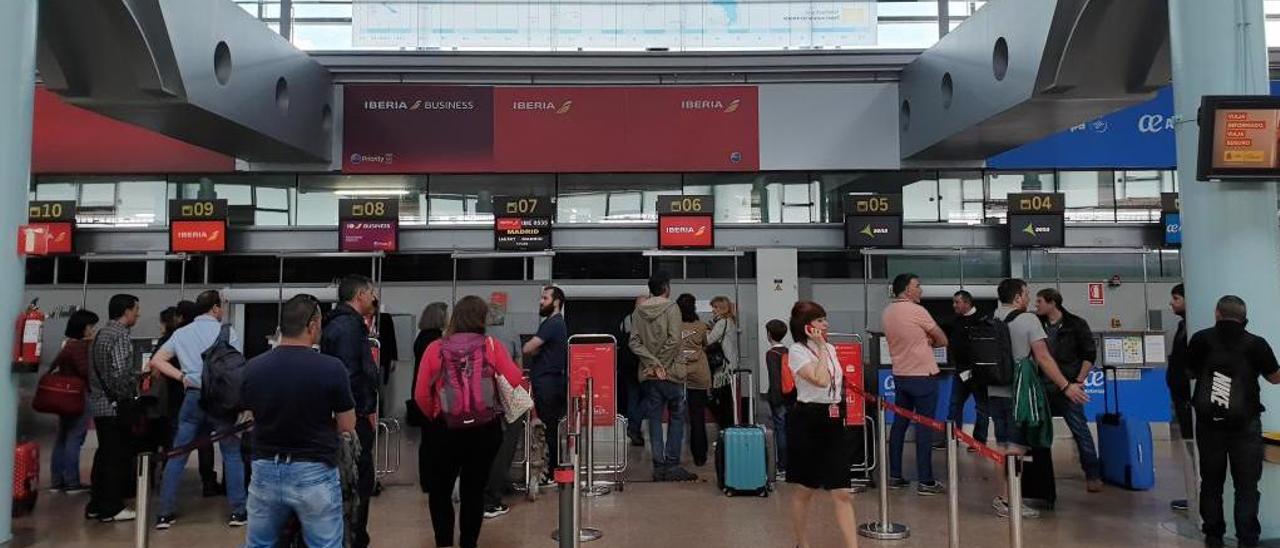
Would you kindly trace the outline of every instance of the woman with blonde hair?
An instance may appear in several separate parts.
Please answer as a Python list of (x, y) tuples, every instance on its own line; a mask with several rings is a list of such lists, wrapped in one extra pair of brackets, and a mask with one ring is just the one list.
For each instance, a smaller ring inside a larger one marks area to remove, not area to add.
[[(413, 380), (413, 385), (416, 386), (424, 352), (429, 345), (442, 337), (448, 321), (448, 305), (443, 302), (433, 302), (425, 306), (418, 320), (418, 333), (413, 344), (414, 367)], [(428, 457), (426, 439), (423, 435), (419, 440), (418, 455), (420, 488), (424, 493), (428, 492)], [(406, 403), (406, 422), (411, 426), (425, 427), (427, 423), (411, 397)]]
[(717, 296), (710, 300), (714, 315), (707, 338), (707, 355), (713, 375), (712, 394), (715, 404), (713, 409), (718, 425), (721, 430), (735, 425), (741, 418), (732, 416), (731, 372), (740, 365), (738, 350), (738, 322), (736, 305), (727, 296)]

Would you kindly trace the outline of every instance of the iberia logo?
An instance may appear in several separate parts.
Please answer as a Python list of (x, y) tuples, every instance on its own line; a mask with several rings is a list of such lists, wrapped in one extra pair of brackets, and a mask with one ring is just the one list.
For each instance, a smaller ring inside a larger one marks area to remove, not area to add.
[(688, 235), (697, 237), (704, 236), (707, 230), (707, 226), (690, 227), (692, 226), (669, 226), (665, 228), (668, 234), (679, 235)]
[(533, 101), (518, 100), (512, 102), (512, 110), (517, 111), (535, 111), (552, 112), (557, 115), (564, 115), (572, 110), (573, 100), (566, 100), (562, 103), (558, 104), (554, 101), (532, 100)]
[(717, 99), (691, 99), (681, 101), (680, 105), (683, 110), (704, 111), (719, 111), (723, 113), (732, 113), (738, 110), (741, 105), (741, 99), (736, 98), (727, 102)]
[(730, 113), (735, 112), (739, 108), (740, 104), (740, 99), (733, 99), (724, 110), (725, 113)]

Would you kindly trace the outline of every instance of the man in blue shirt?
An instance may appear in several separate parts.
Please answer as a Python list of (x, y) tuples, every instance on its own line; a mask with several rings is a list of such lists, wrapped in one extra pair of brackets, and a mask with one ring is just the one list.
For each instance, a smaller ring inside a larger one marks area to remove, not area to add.
[(247, 362), (241, 400), (254, 416), (252, 482), (249, 488), (249, 522), (246, 546), (250, 548), (272, 548), (277, 546), (282, 528), (291, 515), (297, 515), (306, 545), (312, 548), (341, 548), (344, 540), (343, 501), (338, 469), (339, 435), (354, 436), (356, 425), (355, 406), (346, 369), (341, 360), (313, 351), (321, 336), (321, 313), (317, 301), (309, 295), (298, 295), (286, 302), (281, 311), (280, 344), (274, 349)]
[(539, 303), (539, 313), (543, 320), (535, 336), (524, 345), (523, 353), (532, 358), (530, 375), (536, 412), (545, 426), (546, 443), (548, 448), (548, 472), (558, 465), (558, 422), (566, 415), (567, 397), (568, 338), (567, 327), (562, 312), (566, 296), (561, 288), (554, 286), (543, 287)]
[[(224, 305), (218, 290), (203, 291), (197, 298), (195, 312), (199, 315), (189, 324), (177, 330), (160, 348), (150, 362), (152, 369), (157, 373), (181, 382), (186, 389), (179, 415), (179, 422), (172, 446), (177, 449), (215, 431), (224, 432), (233, 429), (236, 417), (219, 417), (206, 414), (200, 405), (202, 376), (204, 366), (203, 353), (213, 345), (221, 332)], [(239, 437), (234, 435), (219, 440), (229, 504), (231, 508), (228, 526), (237, 527), (246, 525), (244, 470)], [(168, 460), (164, 470), (156, 529), (168, 529), (174, 524), (178, 487), (190, 453)], [(242, 348), (233, 330), (229, 342), (238, 349)], [(175, 367), (171, 362), (176, 356), (181, 368)]]

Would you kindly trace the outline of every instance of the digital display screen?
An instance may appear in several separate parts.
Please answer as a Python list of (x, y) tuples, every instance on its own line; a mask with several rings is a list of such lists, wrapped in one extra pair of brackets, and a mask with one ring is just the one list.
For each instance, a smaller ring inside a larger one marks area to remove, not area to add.
[(1009, 237), (1010, 247), (1020, 248), (1039, 247), (1063, 247), (1065, 242), (1064, 233), (1064, 219), (1062, 215), (1023, 215), (1009, 214), (1008, 219)]
[(659, 249), (709, 249), (715, 246), (714, 230), (714, 218), (710, 215), (659, 215)]
[(1197, 174), (1200, 181), (1280, 178), (1280, 99), (1267, 96), (1204, 96), (1200, 113), (1200, 147)]
[(902, 241), (903, 221), (901, 215), (863, 216), (847, 215), (845, 219), (845, 247), (851, 249), (868, 247), (885, 248), (902, 247)]
[(203, 221), (183, 220), (178, 220), (170, 222), (170, 252), (200, 253), (218, 253), (225, 252), (227, 236), (226, 221), (222, 220)]

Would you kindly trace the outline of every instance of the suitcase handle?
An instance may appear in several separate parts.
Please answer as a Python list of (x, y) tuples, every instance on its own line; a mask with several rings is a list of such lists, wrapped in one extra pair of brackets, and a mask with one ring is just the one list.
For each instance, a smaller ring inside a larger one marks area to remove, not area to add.
[[(754, 424), (754, 372), (749, 369), (738, 368), (730, 371), (731, 376), (730, 389), (732, 403), (733, 425), (750, 425)], [(746, 377), (747, 381), (748, 407), (747, 420), (743, 422), (740, 407), (740, 399), (739, 382), (742, 377)]]
[(1118, 382), (1118, 368), (1114, 366), (1106, 365), (1102, 367), (1104, 377), (1103, 381), (1104, 393), (1104, 413), (1111, 414), (1110, 402), (1114, 399), (1115, 405), (1115, 414), (1120, 414)]

